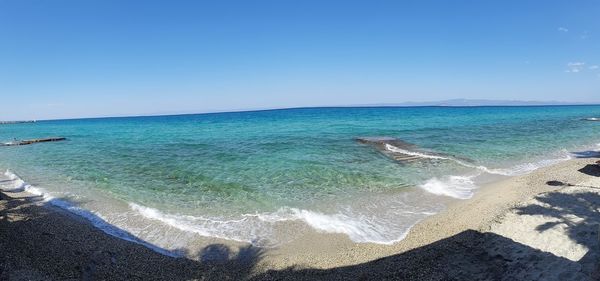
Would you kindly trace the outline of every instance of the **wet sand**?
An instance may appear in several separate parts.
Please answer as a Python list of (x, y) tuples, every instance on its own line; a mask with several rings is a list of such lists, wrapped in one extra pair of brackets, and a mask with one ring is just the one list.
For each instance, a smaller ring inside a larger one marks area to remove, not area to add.
[(244, 280), (463, 280), (596, 280), (600, 278), (599, 265), (598, 225), (600, 221), (600, 168), (591, 164), (598, 158), (581, 158), (537, 170), (530, 174), (500, 181), (481, 188), (471, 200), (454, 200), (444, 212), (430, 217), (413, 227), (406, 239), (392, 245), (358, 244), (341, 235), (312, 232), (277, 249), (259, 249), (248, 245), (212, 240), (194, 253), (182, 253), (191, 259), (164, 256), (143, 246), (107, 235), (83, 219), (48, 205), (26, 194), (4, 192), (0, 205), (0, 280)]

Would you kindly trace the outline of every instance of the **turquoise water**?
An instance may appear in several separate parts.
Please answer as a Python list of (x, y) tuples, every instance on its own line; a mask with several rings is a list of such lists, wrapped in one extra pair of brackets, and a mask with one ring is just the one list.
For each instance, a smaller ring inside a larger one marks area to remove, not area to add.
[[(400, 108), (319, 108), (154, 117), (108, 118), (50, 121), (22, 124), (0, 125), (0, 141), (53, 136), (67, 137), (69, 141), (14, 147), (0, 147), (0, 168), (14, 173), (49, 196), (67, 201), (90, 210), (107, 221), (141, 238), (166, 248), (181, 247), (182, 240), (172, 241), (161, 236), (185, 233), (187, 239), (209, 236), (246, 241), (264, 245), (276, 245), (291, 240), (307, 230), (344, 233), (357, 242), (391, 243), (400, 239), (415, 222), (442, 209), (449, 200), (468, 199), (478, 185), (487, 180), (526, 173), (536, 168), (574, 157), (569, 152), (595, 149), (600, 141), (600, 122), (583, 121), (582, 118), (600, 116), (600, 106), (551, 106), (545, 107), (480, 107), (458, 108), (436, 107)], [(399, 163), (370, 146), (356, 142), (355, 137), (392, 136), (416, 145), (420, 154), (441, 153), (447, 157)], [(143, 226), (153, 224), (152, 232)]]

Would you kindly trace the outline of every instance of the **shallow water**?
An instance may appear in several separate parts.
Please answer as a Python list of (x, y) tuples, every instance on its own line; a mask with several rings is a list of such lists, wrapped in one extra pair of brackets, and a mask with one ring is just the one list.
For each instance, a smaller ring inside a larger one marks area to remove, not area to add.
[[(0, 141), (55, 136), (67, 137), (69, 141), (14, 147), (0, 147), (0, 168), (10, 170), (49, 198), (59, 199), (87, 210), (142, 239), (168, 249), (185, 247), (186, 242), (201, 236), (219, 237), (270, 246), (288, 242), (309, 229), (346, 234), (356, 242), (391, 243), (403, 238), (408, 229), (419, 220), (442, 209), (449, 199), (469, 199), (477, 186), (487, 179), (521, 174), (573, 157), (572, 152), (597, 148), (600, 138), (600, 123), (581, 120), (600, 115), (600, 106), (551, 106), (545, 107), (481, 107), (459, 108), (435, 107), (401, 108), (320, 108), (173, 116), (63, 120), (0, 126)], [(392, 136), (415, 145), (414, 150), (386, 145), (387, 152), (409, 154), (420, 159), (404, 163), (395, 161), (374, 147), (356, 142), (355, 137)]]

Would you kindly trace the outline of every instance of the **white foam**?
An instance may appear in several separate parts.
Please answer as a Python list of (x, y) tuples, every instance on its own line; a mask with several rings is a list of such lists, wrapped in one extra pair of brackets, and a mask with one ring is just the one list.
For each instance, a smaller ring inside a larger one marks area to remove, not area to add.
[[(279, 223), (294, 222), (304, 223), (320, 232), (346, 234), (353, 242), (362, 243), (392, 244), (405, 238), (412, 225), (402, 225), (400, 231), (391, 231), (390, 221), (378, 221), (372, 217), (353, 213), (349, 214), (342, 213), (328, 214), (303, 209), (284, 207), (274, 212), (270, 212), (241, 215), (242, 219), (219, 220), (201, 217), (182, 215), (166, 214), (156, 209), (143, 206), (133, 203), (129, 203), (130, 208), (146, 218), (156, 220), (169, 226), (183, 231), (195, 233), (204, 236), (247, 242), (264, 246), (274, 246), (273, 241), (263, 241), (265, 237), (273, 237), (269, 230), (275, 229)], [(406, 216), (411, 215), (422, 217), (434, 214), (433, 212), (406, 212)], [(414, 219), (413, 224), (419, 221)]]
[(84, 218), (90, 222), (95, 227), (110, 235), (117, 237), (121, 239), (143, 245), (159, 253), (174, 257), (179, 255), (144, 241), (121, 229), (109, 223), (99, 214), (76, 206), (69, 201), (58, 199), (51, 195), (42, 188), (35, 187), (27, 183), (16, 174), (7, 169), (4, 175), (6, 176), (13, 182), (12, 186), (1, 185), (2, 191), (19, 192), (24, 192), (41, 197), (41, 201), (62, 209)]
[[(253, 227), (248, 222), (248, 218), (234, 219), (223, 219), (207, 218), (194, 216), (170, 214), (164, 213), (159, 210), (134, 203), (129, 203), (129, 207), (143, 217), (148, 219), (160, 221), (162, 223), (179, 230), (198, 234), (202, 236), (219, 238), (251, 243), (255, 242), (260, 238), (255, 235)], [(244, 233), (243, 223), (247, 225), (247, 233)]]
[(562, 150), (563, 156), (559, 158), (548, 159), (544, 159), (536, 162), (531, 162), (518, 164), (510, 168), (486, 169), (485, 171), (489, 173), (494, 174), (509, 176), (513, 176), (524, 175), (534, 171), (540, 168), (546, 167), (562, 162), (569, 160), (573, 158), (566, 150)]
[[(433, 178), (420, 185), (420, 187), (429, 192), (438, 195), (442, 195), (460, 199), (467, 199), (471, 198), (478, 187), (475, 183), (473, 179), (479, 175), (469, 176), (462, 176), (454, 175), (441, 178)], [(556, 164), (573, 158), (566, 152), (563, 158), (547, 159), (541, 160), (539, 161), (519, 164), (509, 168), (503, 168), (491, 169), (484, 166), (476, 166), (465, 163), (459, 160), (451, 159), (464, 166), (474, 168), (485, 173), (506, 176), (514, 176), (525, 175), (538, 169)]]
[(449, 160), (454, 162), (462, 166), (479, 170), (489, 173), (497, 174), (498, 172), (491, 170), (484, 166), (478, 166), (470, 164), (455, 158), (429, 154), (418, 152), (410, 151), (399, 148), (392, 145), (386, 144), (386, 149), (393, 152), (400, 153), (404, 154), (428, 159), (445, 160)]
[[(548, 159), (544, 159), (539, 161), (519, 164), (509, 168), (490, 168), (480, 165), (473, 165), (455, 158), (410, 151), (399, 148), (392, 145), (386, 144), (386, 149), (393, 152), (429, 159), (444, 160), (452, 161), (464, 167), (471, 168), (490, 174), (509, 176), (515, 176), (527, 174), (540, 168), (550, 166), (573, 158), (565, 149), (560, 152), (564, 155), (560, 158)], [(455, 175), (441, 178), (431, 178), (419, 186), (429, 192), (438, 195), (442, 195), (460, 199), (468, 199), (472, 197), (475, 189), (477, 188), (473, 180), (477, 176), (459, 176)]]
[(409, 226), (403, 233), (394, 237), (386, 235), (389, 231), (389, 227), (385, 224), (377, 222), (372, 218), (365, 216), (359, 216), (357, 217), (342, 213), (330, 214), (326, 214), (314, 211), (295, 208), (282, 208), (275, 213), (259, 215), (259, 219), (266, 221), (278, 222), (290, 220), (302, 221), (318, 231), (328, 233), (335, 233), (346, 234), (353, 242), (361, 243), (392, 244), (405, 238), (410, 228)]
[(441, 179), (435, 178), (430, 179), (420, 186), (420, 187), (429, 192), (433, 194), (447, 196), (459, 199), (468, 199), (472, 197), (474, 193), (474, 191), (477, 187), (473, 181), (473, 176), (448, 176)]
[(529, 173), (537, 169), (555, 164), (572, 159), (571, 155), (565, 150), (560, 151), (563, 157), (551, 159), (545, 159), (535, 162), (525, 163), (519, 164), (509, 168), (490, 168), (480, 165), (479, 166), (470, 164), (455, 158), (450, 157), (446, 157), (401, 149), (386, 143), (386, 148), (390, 151), (428, 159), (449, 160), (454, 162), (462, 166), (479, 170), (491, 174), (510, 176), (515, 176)]
[[(320, 232), (345, 234), (354, 242), (365, 243), (391, 244), (404, 239), (412, 225), (416, 224), (419, 219), (412, 219), (410, 225), (393, 225), (392, 221), (384, 219), (380, 220), (373, 215), (368, 216), (358, 211), (349, 211), (330, 214), (298, 208), (283, 207), (274, 212), (247, 214), (232, 218), (203, 217), (165, 213), (159, 210), (134, 203), (128, 203), (129, 208), (137, 215), (159, 222), (164, 225), (178, 230), (203, 236), (246, 242), (261, 246), (278, 245), (269, 243), (266, 239), (273, 238), (273, 231), (280, 223), (295, 222), (307, 225)], [(129, 241), (141, 244), (163, 254), (171, 256), (177, 256), (177, 254), (156, 246), (137, 237), (138, 233), (130, 233), (110, 223), (101, 213), (81, 208), (69, 201), (56, 198), (43, 189), (35, 187), (22, 180), (19, 176), (7, 170), (5, 174), (12, 182), (8, 185), (3, 185), (1, 189), (15, 192), (24, 191), (41, 197), (44, 202), (68, 211), (86, 219), (94, 226), (111, 235)], [(393, 210), (396, 214), (387, 214), (392, 218), (402, 216), (420, 218), (434, 214), (434, 212), (420, 211), (401, 211)], [(130, 228), (121, 223), (116, 222), (123, 227)]]
[(42, 189), (33, 186), (29, 184), (23, 180), (16, 174), (10, 171), (11, 170), (6, 170), (4, 174), (6, 176), (13, 182), (12, 186), (7, 186), (9, 187), (4, 186), (1, 188), (5, 191), (18, 192), (26, 192), (38, 196), (40, 196), (43, 201), (49, 201), (55, 198), (49, 195)]
[(437, 155), (428, 154), (420, 152), (411, 151), (402, 149), (395, 146), (389, 144), (385, 144), (386, 149), (393, 152), (405, 154), (407, 155), (430, 159), (449, 160), (455, 160), (448, 157), (445, 157)]

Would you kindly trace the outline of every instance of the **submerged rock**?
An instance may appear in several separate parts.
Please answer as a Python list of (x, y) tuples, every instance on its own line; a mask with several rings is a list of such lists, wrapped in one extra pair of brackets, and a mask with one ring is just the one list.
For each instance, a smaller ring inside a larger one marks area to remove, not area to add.
[(356, 138), (356, 141), (360, 143), (372, 146), (385, 155), (397, 161), (404, 162), (409, 162), (417, 160), (422, 159), (424, 155), (415, 151), (417, 146), (399, 139), (391, 137), (387, 137), (362, 137)]
[(385, 146), (385, 144), (389, 144), (402, 149), (409, 149), (414, 148), (417, 146), (415, 145), (396, 138), (383, 136), (384, 137), (359, 137), (355, 139), (360, 143), (374, 145)]
[(359, 137), (354, 140), (360, 143), (372, 146), (385, 155), (399, 162), (411, 162), (424, 159), (435, 160), (448, 160), (456, 158), (450, 155), (427, 151), (418, 149), (417, 145), (392, 137), (383, 136), (381, 137)]

